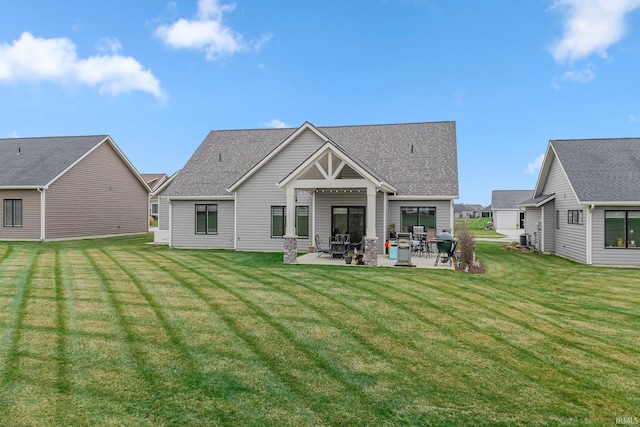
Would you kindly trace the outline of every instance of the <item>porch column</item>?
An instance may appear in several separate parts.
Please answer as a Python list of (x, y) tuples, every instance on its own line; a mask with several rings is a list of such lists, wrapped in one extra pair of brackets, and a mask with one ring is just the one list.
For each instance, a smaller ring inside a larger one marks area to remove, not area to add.
[(376, 235), (376, 198), (377, 192), (375, 186), (367, 186), (367, 214), (366, 212), (367, 227), (364, 245), (364, 263), (368, 266), (377, 266), (378, 239)]
[(367, 186), (367, 198), (366, 217), (367, 227), (366, 232), (366, 236), (370, 238), (377, 237), (376, 234), (376, 188), (372, 186)]
[(283, 236), (284, 242), (284, 258), (283, 260), (285, 264), (293, 264), (297, 263), (297, 237), (295, 227), (295, 195), (296, 191), (294, 186), (286, 187), (286, 227), (285, 236)]

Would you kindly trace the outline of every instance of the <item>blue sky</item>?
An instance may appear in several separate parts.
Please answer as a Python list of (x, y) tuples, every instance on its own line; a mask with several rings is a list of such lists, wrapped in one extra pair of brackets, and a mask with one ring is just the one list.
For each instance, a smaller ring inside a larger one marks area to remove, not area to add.
[(110, 134), (141, 173), (174, 172), (181, 168), (210, 130), (285, 126), (296, 127), (307, 121), (319, 126), (454, 120), (457, 124), (460, 196), (459, 202), (489, 204), (492, 189), (532, 189), (535, 185), (540, 160), (550, 139), (617, 137), (640, 137), (640, 0), (501, 0), (479, 1), (441, 0), (267, 1), (249, 0), (105, 1), (67, 0), (55, 1), (27, 0), (0, 4), (0, 137)]

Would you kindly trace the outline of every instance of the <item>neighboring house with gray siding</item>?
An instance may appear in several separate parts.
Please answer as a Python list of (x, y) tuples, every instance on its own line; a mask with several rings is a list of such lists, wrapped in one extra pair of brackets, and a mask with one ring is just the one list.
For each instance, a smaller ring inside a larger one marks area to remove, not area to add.
[(298, 250), (315, 248), (314, 236), (318, 235), (326, 242), (334, 232), (350, 233), (352, 242), (367, 238), (382, 253), (390, 224), (394, 223), (398, 231), (419, 224), (445, 229), (453, 229), (453, 200), (458, 197), (458, 172), (455, 122), (319, 127), (306, 122), (300, 128), (211, 131), (175, 179), (159, 193), (159, 242), (166, 238), (172, 247), (209, 248), (231, 248), (239, 250), (281, 251), (288, 240), (295, 240)]
[(92, 136), (23, 138), (0, 139), (0, 198), (2, 202), (0, 240), (25, 240), (40, 241), (144, 233), (148, 231), (148, 200), (149, 188), (133, 166), (108, 135)]
[(149, 216), (157, 220), (159, 214), (158, 197), (156, 192), (169, 178), (167, 174), (163, 173), (150, 173), (144, 174), (140, 174), (147, 184), (151, 192), (149, 196)]
[(496, 230), (509, 230), (524, 229), (525, 225), (525, 220), (524, 209), (518, 205), (532, 196), (533, 190), (494, 190), (492, 193), (492, 199), (491, 208), (493, 220), (493, 225)]
[(636, 138), (620, 139), (554, 140), (549, 143), (534, 192), (533, 197), (520, 205), (526, 209), (527, 234), (532, 235), (532, 241), (540, 251), (557, 254), (586, 264), (605, 265), (640, 265), (640, 155), (640, 139)]

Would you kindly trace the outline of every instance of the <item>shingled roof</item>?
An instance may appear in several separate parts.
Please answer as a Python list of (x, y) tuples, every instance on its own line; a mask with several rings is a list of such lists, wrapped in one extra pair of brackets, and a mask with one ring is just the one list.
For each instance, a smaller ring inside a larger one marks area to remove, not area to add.
[[(426, 122), (422, 123), (322, 127), (315, 128), (328, 137), (338, 147), (353, 156), (355, 161), (374, 175), (382, 178), (396, 188), (399, 195), (446, 196), (458, 197), (458, 172), (455, 122)], [(211, 131), (184, 167), (179, 175), (163, 193), (168, 196), (214, 196), (229, 195), (226, 189), (242, 177), (297, 130), (297, 128), (277, 129), (229, 130)], [(282, 171), (284, 176), (291, 171)]]
[(98, 144), (106, 139), (108, 135), (97, 135), (93, 136), (55, 137), (0, 139), (0, 187), (41, 187), (46, 185), (72, 165)]
[(492, 193), (492, 197), (491, 210), (518, 209), (519, 204), (532, 197), (533, 193), (533, 190), (494, 190)]
[(640, 138), (624, 138), (620, 139), (555, 140), (550, 141), (550, 145), (566, 174), (580, 202), (636, 202), (640, 201), (640, 146)]

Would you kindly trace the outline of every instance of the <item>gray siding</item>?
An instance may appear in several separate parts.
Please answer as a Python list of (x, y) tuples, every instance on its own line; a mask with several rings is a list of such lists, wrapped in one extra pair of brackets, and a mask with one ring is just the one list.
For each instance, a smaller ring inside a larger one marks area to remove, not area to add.
[(158, 227), (161, 230), (169, 230), (169, 202), (167, 198), (161, 195), (159, 196)]
[(551, 201), (543, 206), (543, 246), (542, 251), (544, 252), (553, 253), (555, 248), (554, 244), (555, 228), (555, 201)]
[(388, 238), (388, 225), (392, 223), (396, 223), (396, 230), (400, 232), (401, 220), (400, 222), (401, 212), (401, 207), (436, 207), (436, 228), (439, 232), (443, 229), (452, 229), (454, 224), (451, 224), (451, 202), (448, 200), (435, 201), (431, 200), (410, 200), (402, 201), (394, 200), (389, 202), (388, 215), (388, 222), (384, 232), (384, 239)]
[(106, 141), (97, 148), (53, 183), (46, 193), (46, 212), (45, 239), (72, 238), (148, 232), (148, 191)]
[(594, 209), (592, 213), (592, 232), (593, 236), (592, 243), (592, 263), (598, 265), (640, 265), (640, 248), (633, 249), (613, 248), (605, 248), (604, 239), (605, 235), (604, 222), (604, 214), (606, 210), (638, 210), (638, 207), (612, 207), (610, 208), (600, 207)]
[[(41, 230), (40, 216), (41, 208), (41, 194), (36, 190), (0, 190), (0, 240), (40, 240)], [(4, 199), (22, 199), (22, 207), (23, 223), (22, 227), (4, 227)]]
[[(585, 224), (568, 224), (567, 218), (568, 210), (579, 209), (583, 209), (578, 203), (578, 201), (558, 161), (554, 158), (545, 186), (542, 193), (547, 194), (555, 193), (554, 219), (550, 224), (545, 221), (545, 228), (550, 226), (554, 228), (553, 250), (556, 254), (573, 259), (582, 263), (586, 263), (586, 234), (587, 230), (586, 221), (586, 211), (584, 212)], [(559, 211), (559, 229), (555, 229), (555, 210)]]
[[(311, 131), (306, 131), (284, 149), (254, 174), (242, 185), (238, 188), (236, 196), (237, 210), (237, 235), (236, 248), (240, 250), (283, 250), (283, 238), (271, 238), (271, 206), (286, 206), (286, 199), (285, 190), (275, 185), (324, 144), (323, 141)], [(303, 192), (299, 192), (297, 205), (311, 207), (311, 195)], [(309, 246), (301, 239), (298, 243), (299, 249), (304, 250)]]
[(538, 223), (542, 221), (542, 208), (526, 208), (525, 213), (525, 233), (530, 236), (530, 244), (537, 248), (538, 250), (542, 250), (542, 246), (541, 243), (542, 237), (538, 231)]
[[(204, 201), (200, 200), (196, 201), (177, 201), (173, 200), (171, 204), (172, 211), (171, 216), (171, 230), (172, 228), (171, 246), (179, 248), (233, 248), (233, 237), (234, 205), (233, 201)], [(218, 212), (218, 234), (195, 234), (195, 204), (217, 204)]]

